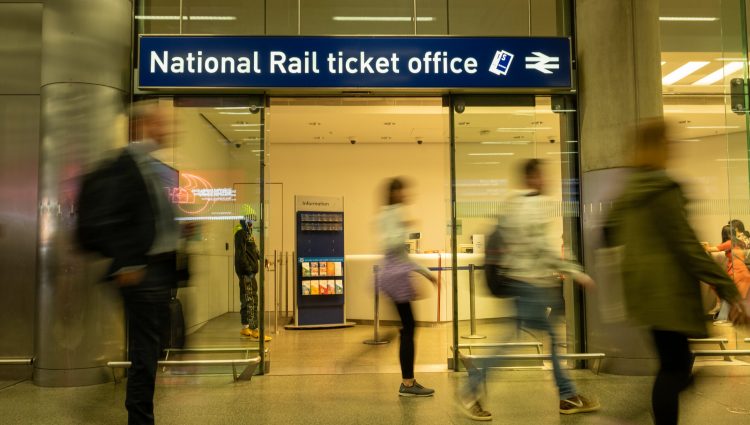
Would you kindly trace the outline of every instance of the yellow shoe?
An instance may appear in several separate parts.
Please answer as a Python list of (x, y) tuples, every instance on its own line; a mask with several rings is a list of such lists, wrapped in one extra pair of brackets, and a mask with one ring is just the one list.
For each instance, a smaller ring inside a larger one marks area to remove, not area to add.
[[(256, 339), (259, 339), (260, 335), (259, 331), (256, 329), (250, 331), (250, 336)], [(271, 337), (266, 335), (265, 337), (264, 335), (264, 340), (265, 342), (269, 342), (273, 339)]]
[(251, 337), (253, 336), (253, 331), (248, 328), (243, 328), (240, 333), (242, 334), (240, 335)]

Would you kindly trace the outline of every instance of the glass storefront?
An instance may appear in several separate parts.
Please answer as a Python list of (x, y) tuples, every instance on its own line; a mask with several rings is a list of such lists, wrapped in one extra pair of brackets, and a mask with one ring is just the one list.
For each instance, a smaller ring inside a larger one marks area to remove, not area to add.
[[(199, 258), (198, 282), (185, 290), (186, 304), (196, 318), (186, 325), (199, 327), (224, 312), (239, 312), (238, 284), (232, 268), (233, 249), (227, 237), (247, 207), (259, 214), (258, 234), (265, 275), (260, 276), (261, 309), (267, 335), (272, 333), (272, 325), (290, 319), (297, 293), (294, 282), (294, 195), (344, 195), (346, 207), (347, 283), (347, 317), (366, 324), (372, 321), (372, 267), (377, 248), (377, 231), (373, 226), (385, 178), (404, 175), (414, 183), (414, 204), (411, 208), (420, 236), (411, 241), (417, 260), (440, 275), (440, 285), (415, 304), (418, 322), (428, 324), (423, 332), (435, 343), (416, 364), (424, 369), (445, 370), (446, 364), (458, 367), (452, 359), (459, 347), (472, 341), (461, 337), (482, 334), (488, 343), (504, 337), (512, 307), (510, 301), (488, 296), (482, 273), (483, 257), (473, 241), (488, 232), (503, 207), (505, 197), (519, 187), (518, 168), (525, 159), (542, 158), (548, 171), (555, 244), (566, 258), (579, 258), (578, 185), (578, 151), (574, 95), (530, 94), (459, 95), (440, 90), (418, 96), (407, 92), (383, 98), (376, 90), (356, 99), (336, 91), (318, 97), (271, 93), (263, 96), (229, 95), (216, 89), (197, 95), (182, 95), (162, 90), (156, 94), (174, 107), (176, 121), (185, 126), (165, 162), (179, 170), (181, 183), (229, 190), (230, 195), (205, 208), (189, 207), (183, 219), (201, 217), (201, 236), (191, 242), (191, 252)], [(571, 36), (569, 0), (514, 0), (511, 5), (483, 0), (456, 2), (441, 0), (390, 0), (376, 3), (360, 1), (252, 1), (224, 0), (207, 5), (185, 0), (145, 0), (138, 3), (135, 16), (137, 34), (290, 35), (416, 35), (515, 36)], [(565, 283), (566, 313), (558, 325), (570, 352), (583, 349), (578, 313), (581, 300), (570, 282)], [(398, 318), (395, 312), (381, 306), (381, 317), (386, 324)], [(540, 337), (518, 328), (520, 340), (536, 340)], [(202, 273), (204, 263), (221, 273)], [(208, 288), (218, 282), (224, 289), (213, 293)], [(138, 92), (138, 98), (153, 98), (155, 93)], [(465, 268), (477, 266), (472, 280)], [(472, 301), (470, 283), (473, 279), (476, 293)], [(229, 341), (219, 336), (213, 343)]]
[[(748, 154), (749, 147), (745, 82), (748, 75), (747, 33), (747, 7), (745, 1), (712, 0), (704, 1), (661, 0), (660, 5), (660, 26), (662, 65), (664, 115), (676, 139), (674, 159), (670, 169), (684, 184), (690, 198), (691, 219), (700, 239), (714, 246), (720, 244), (722, 227), (732, 219), (750, 223), (750, 186)], [(728, 338), (732, 347), (740, 346), (744, 334), (731, 328), (709, 327), (712, 334)], [(713, 308), (715, 298), (712, 292), (706, 288), (706, 310)], [(721, 252), (713, 255), (725, 267), (726, 256)]]

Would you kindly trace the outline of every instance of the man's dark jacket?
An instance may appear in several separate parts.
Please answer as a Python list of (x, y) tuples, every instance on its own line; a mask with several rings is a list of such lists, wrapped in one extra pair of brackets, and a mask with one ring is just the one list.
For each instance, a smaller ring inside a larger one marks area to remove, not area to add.
[(124, 149), (108, 166), (103, 179), (96, 186), (97, 202), (88, 206), (85, 214), (86, 225), (97, 229), (98, 243), (101, 247), (101, 254), (113, 259), (108, 275), (110, 275), (125, 267), (144, 266), (148, 264), (147, 254), (156, 238), (154, 206), (145, 181), (129, 149)]

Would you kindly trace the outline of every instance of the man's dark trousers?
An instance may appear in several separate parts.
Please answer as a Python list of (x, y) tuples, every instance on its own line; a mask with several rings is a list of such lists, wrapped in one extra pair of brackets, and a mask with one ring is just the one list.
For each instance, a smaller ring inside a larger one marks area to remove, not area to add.
[(154, 424), (153, 401), (155, 382), (161, 345), (160, 340), (164, 327), (169, 325), (169, 303), (174, 275), (174, 262), (157, 262), (147, 265), (145, 279), (138, 286), (121, 288), (128, 323), (129, 360), (133, 363), (128, 371), (126, 397), (126, 405), (129, 425)]

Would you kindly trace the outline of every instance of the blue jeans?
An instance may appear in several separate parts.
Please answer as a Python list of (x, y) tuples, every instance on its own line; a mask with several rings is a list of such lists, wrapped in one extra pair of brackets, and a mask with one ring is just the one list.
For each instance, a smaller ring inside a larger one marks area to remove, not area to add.
[[(549, 334), (551, 345), (550, 349), (555, 381), (558, 388), (560, 400), (564, 400), (577, 395), (576, 387), (566, 372), (561, 366), (560, 359), (556, 351), (556, 346), (558, 339), (548, 316), (565, 310), (560, 287), (548, 288), (537, 287), (524, 282), (512, 281), (512, 292), (516, 297), (517, 315), (516, 320), (528, 328), (544, 331)], [(462, 397), (467, 404), (480, 398), (486, 384), (486, 365), (484, 361), (470, 360), (466, 359), (464, 363), (467, 369), (469, 376), (468, 384), (463, 391)], [(548, 314), (548, 308), (551, 308), (551, 314)]]
[(729, 317), (730, 308), (731, 308), (730, 304), (726, 301), (725, 300), (721, 300), (721, 307), (719, 312), (718, 313), (716, 320), (721, 321), (727, 321)]

